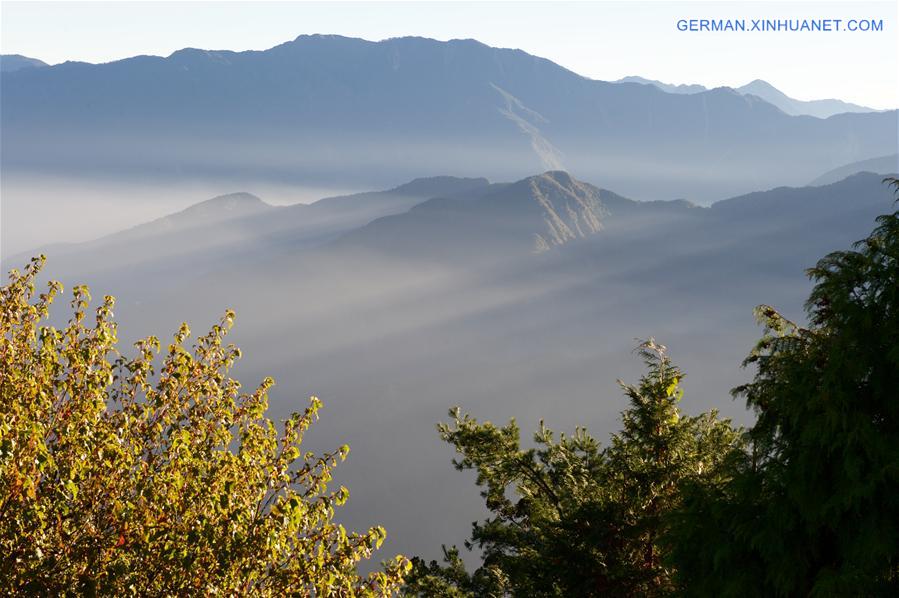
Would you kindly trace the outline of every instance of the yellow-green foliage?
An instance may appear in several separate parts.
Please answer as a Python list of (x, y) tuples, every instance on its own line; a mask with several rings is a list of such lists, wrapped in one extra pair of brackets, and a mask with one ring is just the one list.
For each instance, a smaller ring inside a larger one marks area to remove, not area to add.
[(183, 324), (157, 368), (153, 360), (162, 347), (154, 336), (136, 343), (136, 356), (128, 359), (118, 353), (112, 297), (107, 297), (90, 318), (88, 289), (76, 286), (72, 295), (73, 316), (62, 331), (45, 324), (52, 301), (63, 289), (54, 281), (43, 295), (35, 293), (35, 278), (45, 258), (34, 259), (24, 273), (12, 271), (9, 284), (0, 290), (0, 587), (13, 594), (192, 595), (302, 595), (321, 596), (388, 595), (397, 587), (408, 564), (399, 556), (381, 571), (361, 578), (355, 566), (381, 545), (386, 533), (378, 526), (363, 534), (350, 534), (333, 521), (334, 509), (347, 500), (347, 489), (327, 490), (332, 468), (347, 455), (348, 446), (318, 457), (301, 451), (302, 439), (322, 404), (313, 396), (307, 409), (286, 421), (280, 434), (266, 415), (271, 378), (247, 394), (228, 373), (240, 350), (222, 342), (234, 320), (231, 311), (189, 350), (183, 346), (191, 331)]

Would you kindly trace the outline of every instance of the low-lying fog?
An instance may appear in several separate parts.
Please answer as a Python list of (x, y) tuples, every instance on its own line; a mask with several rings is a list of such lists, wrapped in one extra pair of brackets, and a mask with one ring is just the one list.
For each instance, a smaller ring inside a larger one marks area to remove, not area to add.
[(309, 203), (324, 197), (355, 192), (361, 189), (345, 186), (332, 186), (280, 184), (249, 179), (183, 180), (165, 179), (164, 184), (152, 179), (122, 180), (94, 177), (73, 177), (42, 175), (4, 171), (0, 183), (0, 255), (2, 259), (47, 245), (89, 241), (169, 214), (215, 196), (240, 191), (251, 192), (273, 206), (299, 203)]

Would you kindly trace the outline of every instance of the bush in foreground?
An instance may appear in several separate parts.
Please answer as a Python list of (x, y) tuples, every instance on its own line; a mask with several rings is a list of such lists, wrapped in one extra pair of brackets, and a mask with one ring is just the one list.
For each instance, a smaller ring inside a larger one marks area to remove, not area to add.
[(71, 319), (62, 331), (45, 324), (51, 303), (63, 288), (54, 281), (45, 293), (35, 294), (35, 279), (44, 264), (44, 257), (33, 260), (24, 273), (12, 271), (9, 284), (0, 289), (0, 585), (11, 594), (164, 595), (388, 595), (397, 587), (408, 564), (401, 556), (366, 578), (357, 573), (356, 564), (372, 555), (386, 535), (378, 526), (362, 534), (349, 533), (333, 521), (334, 509), (348, 499), (347, 489), (328, 490), (332, 467), (347, 456), (348, 446), (320, 456), (302, 452), (300, 444), (322, 405), (314, 396), (305, 412), (290, 416), (280, 432), (266, 415), (271, 378), (249, 393), (228, 374), (240, 350), (223, 342), (234, 317), (230, 312), (189, 350), (183, 346), (191, 331), (183, 324), (156, 369), (153, 362), (162, 345), (153, 336), (136, 343), (136, 356), (130, 359), (118, 354), (112, 297), (106, 297), (90, 319), (88, 289), (75, 287)]

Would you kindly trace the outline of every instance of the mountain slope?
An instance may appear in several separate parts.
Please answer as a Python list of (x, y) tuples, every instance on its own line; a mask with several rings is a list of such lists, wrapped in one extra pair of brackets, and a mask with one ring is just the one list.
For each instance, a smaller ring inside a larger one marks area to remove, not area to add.
[(656, 80), (649, 79), (638, 76), (628, 76), (615, 81), (615, 83), (635, 83), (647, 85), (652, 85), (668, 93), (685, 94), (690, 94), (703, 92), (709, 89), (702, 85), (696, 84), (669, 84)]
[(819, 176), (809, 183), (810, 186), (815, 186), (824, 185), (837, 182), (851, 175), (861, 172), (871, 172), (885, 175), (899, 173), (899, 154), (888, 155), (867, 160), (851, 163), (829, 171)]
[(895, 152), (896, 113), (844, 114), (825, 120), (788, 116), (766, 102), (724, 88), (693, 94), (668, 94), (647, 85), (608, 83), (586, 79), (549, 61), (515, 50), (492, 48), (472, 40), (437, 41), (419, 38), (399, 38), (376, 42), (333, 36), (303, 36), (269, 50), (246, 52), (181, 50), (166, 58), (143, 56), (101, 65), (72, 63), (2, 74), (3, 169), (101, 176), (109, 170), (171, 179), (268, 180), (283, 182), (379, 186), (426, 172), (447, 172), (515, 181), (536, 171), (563, 169), (631, 196), (651, 199), (682, 197), (701, 202), (780, 184), (802, 184), (830, 167)]
[(239, 219), (269, 211), (274, 208), (251, 193), (239, 192), (220, 196), (193, 205), (183, 210), (106, 238), (106, 240), (121, 239), (130, 242), (140, 237), (188, 232), (194, 229), (220, 225), (230, 220)]
[(637, 202), (577, 180), (564, 171), (551, 171), (509, 184), (499, 186), (475, 198), (434, 199), (421, 203), (405, 213), (379, 219), (342, 237), (336, 245), (342, 249), (358, 249), (391, 257), (436, 260), (440, 262), (475, 261), (484, 264), (541, 253), (602, 234), (608, 219), (647, 213), (666, 214), (692, 209), (688, 202)]
[(870, 108), (834, 99), (824, 99), (807, 101), (797, 100), (788, 96), (767, 82), (760, 80), (755, 80), (741, 87), (736, 90), (745, 95), (754, 95), (776, 106), (786, 113), (792, 115), (807, 115), (822, 118), (827, 118), (836, 114), (845, 113), (872, 112)]
[(324, 198), (310, 204), (304, 208), (304, 216), (320, 215), (329, 218), (342, 214), (351, 216), (357, 225), (364, 224), (363, 220), (367, 221), (393, 213), (402, 213), (423, 200), (438, 197), (470, 196), (479, 194), (489, 188), (489, 181), (485, 178), (465, 178), (446, 176), (417, 178), (404, 184), (385, 191), (367, 192), (349, 195)]
[(493, 188), (486, 179), (439, 176), (418, 179), (387, 190), (324, 198), (313, 203), (273, 206), (252, 194), (244, 192), (222, 195), (193, 205), (183, 210), (86, 243), (47, 246), (4, 259), (4, 266), (10, 266), (40, 252), (55, 256), (55, 267), (64, 272), (90, 273), (130, 268), (135, 263), (159, 271), (192, 275), (199, 269), (213, 267), (232, 259), (252, 259), (280, 247), (293, 251), (316, 246), (383, 216), (404, 212), (417, 204), (432, 198), (462, 196), (472, 198)]
[[(874, 112), (871, 108), (833, 99), (828, 99), (805, 101), (795, 99), (788, 96), (766, 81), (758, 79), (733, 90), (743, 95), (752, 95), (758, 97), (776, 107), (788, 115), (806, 115), (821, 118), (827, 118), (836, 114)], [(637, 76), (629, 76), (616, 81), (616, 83), (636, 83), (654, 86), (668, 93), (681, 94), (694, 94), (707, 91), (710, 89), (698, 84), (686, 84), (674, 85)]]
[(40, 60), (17, 54), (5, 54), (0, 56), (0, 72), (11, 72), (29, 68), (45, 67), (50, 65)]

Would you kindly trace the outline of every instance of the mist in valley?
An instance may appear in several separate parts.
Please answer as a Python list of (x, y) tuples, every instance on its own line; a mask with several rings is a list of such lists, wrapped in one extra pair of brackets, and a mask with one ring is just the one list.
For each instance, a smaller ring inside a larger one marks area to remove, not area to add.
[[(387, 551), (438, 557), (441, 544), (462, 544), (471, 522), (484, 514), (472, 476), (452, 469), (453, 450), (440, 441), (434, 427), (455, 404), (479, 418), (500, 422), (516, 417), (527, 439), (540, 421), (568, 433), (583, 425), (603, 441), (615, 430), (626, 401), (615, 380), (636, 381), (643, 368), (632, 351), (639, 340), (652, 336), (669, 347), (674, 360), (687, 372), (683, 409), (692, 415), (713, 408), (745, 425), (753, 418), (728, 392), (752, 375), (739, 366), (761, 333), (751, 311), (760, 303), (772, 304), (800, 323), (809, 286), (803, 271), (819, 258), (864, 236), (892, 200), (879, 175), (859, 174), (823, 188), (781, 188), (700, 207), (684, 202), (636, 202), (557, 171), (512, 182), (490, 182), (485, 179), (425, 178), (389, 190), (328, 199), (310, 205), (272, 206), (249, 194), (228, 195), (89, 243), (48, 250), (47, 277), (90, 285), (95, 296), (115, 294), (122, 347), (151, 333), (165, 340), (186, 320), (198, 337), (229, 307), (238, 313), (231, 338), (245, 353), (234, 374), (248, 389), (269, 374), (278, 381), (270, 400), (275, 420), (303, 409), (310, 394), (319, 396), (326, 405), (307, 442), (312, 450), (326, 450), (348, 442), (353, 452), (337, 472), (337, 480), (351, 489), (351, 500), (339, 516), (350, 529), (383, 523), (389, 534)], [(25, 265), (3, 260), (4, 269)]]
[(31, 254), (40, 248), (60, 244), (88, 242), (179, 211), (208, 198), (246, 189), (264, 197), (266, 202), (275, 205), (309, 203), (324, 197), (354, 192), (362, 188), (349, 185), (286, 184), (249, 178), (223, 176), (216, 179), (155, 177), (151, 175), (137, 176), (102, 174), (91, 176), (85, 173), (32, 171), (4, 168), (0, 183), (0, 258), (7, 260), (13, 256)]

